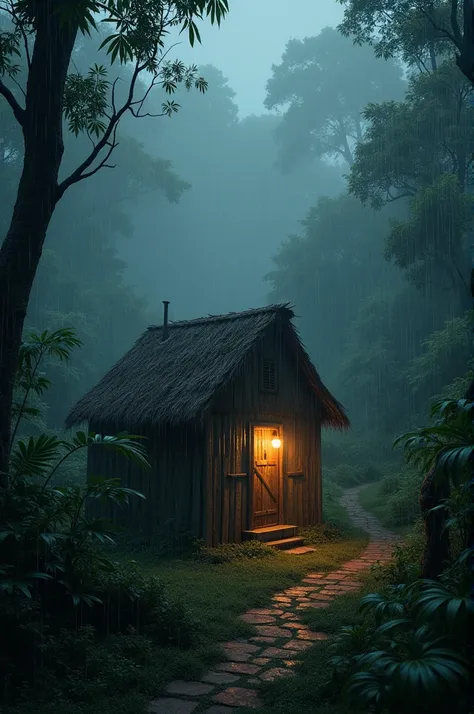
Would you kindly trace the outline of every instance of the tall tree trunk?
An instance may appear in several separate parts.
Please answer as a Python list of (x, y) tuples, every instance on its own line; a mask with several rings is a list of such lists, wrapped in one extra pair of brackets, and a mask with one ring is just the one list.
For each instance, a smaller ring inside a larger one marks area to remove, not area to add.
[(13, 388), (23, 327), (32, 286), (41, 256), (47, 229), (57, 201), (58, 174), (63, 155), (62, 110), (64, 88), (71, 55), (77, 33), (77, 26), (66, 22), (56, 10), (57, 0), (43, 0), (36, 4), (35, 41), (28, 77), (22, 127), (25, 147), (22, 173), (10, 226), (0, 251), (0, 485), (6, 487), (10, 447), (10, 431)]
[(429, 513), (430, 509), (440, 504), (442, 499), (448, 498), (450, 491), (449, 481), (445, 479), (436, 484), (435, 475), (435, 466), (425, 476), (421, 488), (419, 501), (425, 529), (425, 541), (421, 567), (422, 577), (429, 579), (437, 579), (443, 570), (450, 556), (450, 550), (449, 533), (447, 529), (442, 531), (448, 517), (444, 510)]

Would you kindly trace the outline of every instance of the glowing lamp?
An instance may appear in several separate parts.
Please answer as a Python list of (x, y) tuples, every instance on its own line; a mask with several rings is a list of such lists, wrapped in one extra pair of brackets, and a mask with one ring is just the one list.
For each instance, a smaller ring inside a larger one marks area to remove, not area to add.
[(273, 433), (273, 437), (271, 443), (273, 448), (277, 449), (281, 447), (281, 441), (276, 430)]

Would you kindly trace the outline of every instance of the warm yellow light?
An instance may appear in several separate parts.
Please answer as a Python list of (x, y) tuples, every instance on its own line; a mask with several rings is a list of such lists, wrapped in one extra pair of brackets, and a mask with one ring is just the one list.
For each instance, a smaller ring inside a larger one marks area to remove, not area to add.
[(273, 432), (273, 437), (271, 443), (273, 448), (277, 449), (280, 448), (281, 444), (281, 441), (276, 431)]

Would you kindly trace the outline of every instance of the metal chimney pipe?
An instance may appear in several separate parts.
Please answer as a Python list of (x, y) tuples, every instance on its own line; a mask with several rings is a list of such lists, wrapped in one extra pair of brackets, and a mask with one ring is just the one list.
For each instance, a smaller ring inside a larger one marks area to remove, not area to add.
[(164, 309), (163, 331), (162, 334), (162, 341), (164, 341), (168, 338), (169, 334), (168, 319), (168, 315), (169, 301), (164, 300), (166, 301), (163, 301)]

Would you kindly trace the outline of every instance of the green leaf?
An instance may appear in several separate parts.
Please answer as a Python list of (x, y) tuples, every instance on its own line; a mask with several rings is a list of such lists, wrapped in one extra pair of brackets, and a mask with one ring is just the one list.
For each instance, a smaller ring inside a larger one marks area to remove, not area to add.
[(24, 577), (28, 579), (35, 580), (51, 580), (53, 579), (49, 574), (41, 572), (32, 572), (31, 573), (27, 573)]
[(30, 437), (28, 441), (20, 440), (17, 444), (12, 454), (10, 464), (10, 469), (14, 477), (35, 476), (43, 476), (51, 465), (53, 460), (57, 457), (60, 444), (60, 440), (55, 436), (49, 436), (44, 433), (37, 437)]

